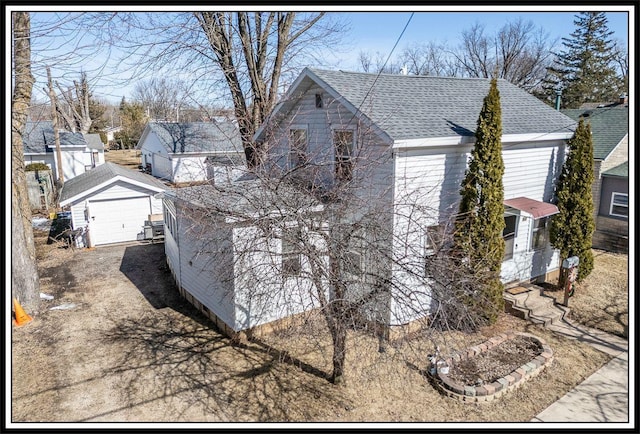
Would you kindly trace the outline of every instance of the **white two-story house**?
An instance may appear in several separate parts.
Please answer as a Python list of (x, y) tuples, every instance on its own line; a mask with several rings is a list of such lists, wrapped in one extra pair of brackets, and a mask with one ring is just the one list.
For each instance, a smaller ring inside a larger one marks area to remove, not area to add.
[[(390, 263), (388, 267), (391, 296), (388, 308), (388, 325), (402, 325), (419, 318), (432, 295), (422, 279), (416, 279), (404, 264), (416, 264), (423, 268), (439, 234), (450, 224), (457, 211), (460, 187), (475, 139), (475, 129), (484, 98), (489, 90), (489, 80), (331, 71), (306, 68), (253, 138), (264, 154), (260, 170), (278, 177), (290, 177), (310, 191), (339, 192), (341, 188), (349, 188), (357, 208), (354, 214), (388, 215)], [(573, 134), (576, 122), (507, 81), (498, 80), (502, 111), (504, 175), (505, 255), (500, 276), (505, 283), (543, 279), (559, 270), (559, 254), (548, 245), (548, 220), (558, 211), (554, 203), (554, 186), (565, 158), (566, 142)], [(176, 223), (174, 236), (165, 243), (170, 268), (181, 273), (177, 281), (190, 300), (235, 332), (281, 318), (275, 309), (255, 321), (238, 321), (232, 312), (247, 312), (249, 302), (253, 311), (265, 312), (268, 300), (234, 298), (239, 286), (229, 286), (225, 295), (210, 287), (216, 279), (202, 252), (187, 251), (194, 237), (185, 206), (170, 206)], [(231, 248), (244, 240), (232, 225), (247, 225), (227, 215), (226, 245)], [(284, 269), (289, 257), (285, 240), (275, 239), (271, 251)], [(207, 279), (189, 279), (184, 273), (201, 276), (209, 272)], [(237, 270), (232, 280), (239, 282), (243, 280), (242, 270)], [(216, 208), (199, 200), (197, 207), (209, 210)], [(188, 199), (178, 200), (174, 198), (165, 201), (188, 204)]]

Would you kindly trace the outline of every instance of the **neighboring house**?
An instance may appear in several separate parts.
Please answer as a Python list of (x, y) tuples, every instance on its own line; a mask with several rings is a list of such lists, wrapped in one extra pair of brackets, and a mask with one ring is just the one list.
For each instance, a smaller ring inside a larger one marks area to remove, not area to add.
[[(104, 163), (104, 146), (101, 141), (98, 134), (84, 134), (59, 130), (60, 147), (64, 180), (66, 181)], [(23, 144), (25, 164), (40, 162), (45, 164), (51, 168), (54, 178), (58, 178), (58, 162), (52, 121), (28, 121), (25, 128)]]
[(600, 202), (596, 222), (596, 231), (593, 237), (593, 245), (597, 248), (617, 252), (628, 253), (629, 215), (629, 164), (627, 162), (606, 171), (601, 174)]
[(234, 122), (197, 122), (195, 123), (148, 123), (143, 132), (137, 146), (141, 153), (141, 163), (144, 170), (159, 178), (175, 183), (183, 183), (203, 181), (222, 182), (228, 182), (241, 174), (246, 161), (237, 126)]
[(144, 228), (148, 221), (155, 220), (152, 215), (162, 215), (162, 200), (153, 197), (157, 194), (165, 191), (169, 188), (154, 177), (138, 171), (131, 170), (114, 163), (107, 162), (64, 183), (60, 196), (60, 207), (71, 212), (71, 228), (79, 235), (76, 240), (78, 247), (90, 247), (106, 244), (144, 239)]
[[(628, 251), (628, 215), (611, 215), (609, 207), (613, 199), (611, 190), (604, 191), (605, 178), (604, 174), (629, 160), (629, 113), (628, 104), (615, 104), (610, 106), (588, 109), (566, 109), (561, 112), (577, 121), (581, 117), (590, 125), (592, 134), (594, 153), (594, 162), (593, 166), (594, 178), (592, 190), (596, 228), (593, 238), (593, 248), (614, 251)], [(618, 193), (624, 193), (628, 201), (628, 173), (626, 180), (618, 175), (617, 188), (622, 188), (622, 184), (626, 181), (627, 187)], [(623, 200), (621, 195), (616, 195), (616, 200)], [(613, 171), (618, 174), (624, 171)]]
[[(483, 101), (489, 90), (489, 80), (359, 73), (305, 69), (253, 138), (264, 150), (263, 169), (276, 175), (294, 174), (302, 185), (325, 185), (328, 192), (335, 184), (350, 183), (358, 196), (391, 214), (394, 235), (390, 247), (394, 255), (406, 255), (408, 250), (421, 252), (416, 262), (429, 253), (428, 238), (448, 223), (457, 211), (460, 187), (475, 138), (474, 132)], [(555, 184), (565, 158), (566, 142), (573, 134), (576, 122), (507, 81), (498, 80), (502, 109), (506, 251), (500, 277), (506, 283), (548, 278), (559, 270), (559, 253), (550, 247), (547, 234), (549, 217), (558, 212), (553, 202)], [(193, 213), (188, 206), (177, 207), (169, 205), (164, 207), (176, 223), (171, 242), (165, 242), (168, 262), (179, 256), (180, 262), (169, 266), (180, 273), (177, 280), (190, 301), (207, 313), (218, 317), (231, 329), (238, 331), (253, 325), (251, 319), (241, 323), (218, 310), (223, 295), (208, 288), (216, 278), (214, 268), (207, 268), (207, 254), (193, 262), (192, 241), (198, 237), (184, 221)], [(390, 307), (391, 325), (399, 325), (417, 319), (412, 302), (395, 293)], [(410, 217), (430, 225), (426, 233), (413, 236), (411, 220), (406, 212), (416, 201), (424, 214)], [(201, 220), (198, 235), (220, 230), (220, 219)], [(226, 234), (224, 248), (231, 251), (246, 238)], [(263, 312), (268, 302), (253, 300), (253, 310)], [(287, 249), (276, 238), (275, 256)], [(423, 285), (413, 293), (421, 292), (428, 301), (430, 290)], [(230, 285), (224, 295), (234, 301), (235, 288)], [(275, 309), (261, 317), (277, 318), (279, 310)], [(258, 280), (252, 284), (258, 292), (264, 285)], [(183, 253), (192, 261), (184, 268)], [(392, 279), (405, 279), (393, 271)], [(410, 280), (401, 282), (406, 287), (412, 285)], [(201, 281), (192, 276), (206, 276)], [(200, 202), (199, 207), (206, 209), (207, 205)]]

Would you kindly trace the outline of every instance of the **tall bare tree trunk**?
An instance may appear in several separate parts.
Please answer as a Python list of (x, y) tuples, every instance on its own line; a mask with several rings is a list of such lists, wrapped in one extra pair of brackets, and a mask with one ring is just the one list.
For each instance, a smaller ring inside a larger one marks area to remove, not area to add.
[(56, 152), (56, 158), (57, 162), (56, 165), (57, 169), (58, 181), (59, 187), (64, 183), (64, 177), (60, 144), (58, 119), (57, 112), (57, 104), (56, 97), (53, 86), (50, 69), (48, 66), (46, 69), (47, 73), (52, 115), (52, 123), (54, 134), (54, 140)]
[(29, 314), (36, 314), (39, 306), (39, 284), (30, 207), (27, 191), (23, 147), (23, 138), (34, 80), (30, 66), (30, 17), (28, 12), (14, 12), (12, 16), (13, 21), (14, 55), (14, 86), (12, 101), (12, 172), (11, 176), (12, 192), (12, 294)]

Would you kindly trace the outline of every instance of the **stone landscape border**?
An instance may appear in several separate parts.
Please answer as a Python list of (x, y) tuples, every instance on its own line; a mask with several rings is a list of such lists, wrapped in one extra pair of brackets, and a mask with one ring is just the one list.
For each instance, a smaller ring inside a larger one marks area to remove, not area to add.
[[(438, 380), (438, 387), (448, 396), (463, 402), (489, 402), (518, 387), (525, 381), (535, 376), (553, 361), (553, 352), (543, 339), (531, 334), (520, 332), (508, 332), (493, 337), (481, 344), (468, 348), (466, 353), (456, 353), (444, 359), (444, 365), (438, 365), (435, 375)], [(524, 336), (538, 343), (541, 349), (540, 354), (530, 361), (524, 364), (509, 374), (491, 383), (478, 386), (470, 386), (455, 382), (446, 374), (455, 363), (467, 358), (473, 357), (517, 336)]]

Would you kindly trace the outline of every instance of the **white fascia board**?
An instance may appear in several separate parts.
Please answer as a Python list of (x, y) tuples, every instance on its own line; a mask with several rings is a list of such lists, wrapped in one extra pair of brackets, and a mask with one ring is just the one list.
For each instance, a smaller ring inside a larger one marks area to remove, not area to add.
[(72, 203), (77, 201), (82, 198), (87, 196), (109, 185), (121, 180), (130, 184), (138, 186), (147, 189), (155, 191), (159, 193), (165, 191), (164, 189), (144, 183), (133, 180), (129, 178), (118, 175), (100, 184), (82, 192), (70, 198), (60, 202), (60, 206), (65, 206)]
[[(275, 217), (281, 216), (281, 212), (275, 211), (266, 215), (254, 214), (249, 214), (245, 216), (241, 217), (237, 217), (229, 216), (225, 217), (225, 222), (231, 224), (237, 224), (245, 222), (249, 222), (254, 221), (260, 218), (268, 218), (272, 216)], [(307, 208), (303, 210), (299, 210), (295, 213), (299, 215), (303, 213), (318, 213), (324, 211), (324, 205), (320, 204), (315, 206)]]
[[(475, 136), (452, 136), (450, 137), (444, 137), (426, 138), (402, 140), (395, 141), (393, 145), (393, 149), (405, 149), (462, 145), (475, 143)], [(574, 133), (568, 132), (560, 133), (547, 133), (517, 134), (503, 135), (501, 141), (503, 143), (536, 142), (541, 141), (567, 140), (571, 138)]]
[(170, 153), (166, 154), (171, 158), (203, 156), (208, 156), (231, 155), (244, 155), (244, 151), (206, 151), (202, 152), (190, 152)]

